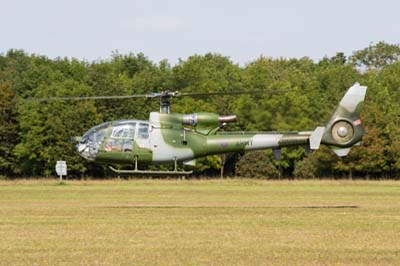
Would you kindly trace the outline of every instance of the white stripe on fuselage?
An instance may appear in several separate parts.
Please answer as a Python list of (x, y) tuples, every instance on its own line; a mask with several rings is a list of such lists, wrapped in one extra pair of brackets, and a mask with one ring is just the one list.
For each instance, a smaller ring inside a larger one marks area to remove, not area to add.
[(284, 135), (280, 134), (256, 134), (256, 135), (252, 137), (250, 141), (246, 144), (245, 149), (246, 150), (256, 150), (261, 149), (274, 148), (279, 147), (279, 141), (282, 137)]

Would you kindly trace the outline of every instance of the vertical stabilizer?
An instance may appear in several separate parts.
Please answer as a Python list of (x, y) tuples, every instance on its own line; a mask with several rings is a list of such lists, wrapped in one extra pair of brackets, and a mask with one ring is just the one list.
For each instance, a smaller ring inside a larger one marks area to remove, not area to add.
[(366, 86), (362, 86), (358, 83), (356, 83), (351, 87), (350, 87), (340, 102), (332, 116), (326, 124), (321, 143), (331, 146), (331, 147), (338, 156), (346, 156), (349, 152), (352, 146), (359, 143), (365, 133), (364, 127), (363, 127), (360, 115), (362, 108), (367, 88)]

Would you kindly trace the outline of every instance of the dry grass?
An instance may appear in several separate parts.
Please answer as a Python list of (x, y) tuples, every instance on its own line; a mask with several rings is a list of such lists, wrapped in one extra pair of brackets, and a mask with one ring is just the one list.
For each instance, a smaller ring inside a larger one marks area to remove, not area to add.
[(270, 182), (246, 180), (204, 181), (147, 180), (125, 181), (75, 181), (62, 185), (56, 185), (58, 181), (46, 180), (0, 181), (0, 265), (7, 265), (400, 265), (400, 183), (391, 181), (378, 182), (344, 181), (280, 181)]

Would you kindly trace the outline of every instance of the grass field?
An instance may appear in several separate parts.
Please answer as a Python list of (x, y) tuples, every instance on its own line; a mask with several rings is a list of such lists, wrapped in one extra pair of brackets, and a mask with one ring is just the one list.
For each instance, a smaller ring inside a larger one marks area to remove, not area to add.
[(0, 181), (0, 265), (400, 265), (400, 182), (388, 181), (375, 182), (347, 181), (263, 181), (241, 180), (182, 181), (172, 180), (96, 181), (75, 181), (62, 185), (57, 185), (57, 181), (48, 180), (24, 181)]

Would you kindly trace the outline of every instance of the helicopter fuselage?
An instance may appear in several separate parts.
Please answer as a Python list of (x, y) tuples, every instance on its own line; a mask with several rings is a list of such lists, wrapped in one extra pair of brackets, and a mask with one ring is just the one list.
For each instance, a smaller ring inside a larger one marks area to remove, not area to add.
[(223, 117), (210, 113), (203, 113), (187, 115), (152, 112), (149, 121), (135, 120), (121, 120), (104, 123), (89, 130), (81, 139), (77, 148), (82, 157), (92, 161), (119, 164), (131, 164), (136, 160), (140, 162), (152, 162), (165, 163), (177, 161), (184, 162), (208, 155), (272, 148), (294, 145), (306, 145), (312, 132), (221, 132), (217, 131), (225, 124), (220, 120), (234, 120), (233, 116)]

